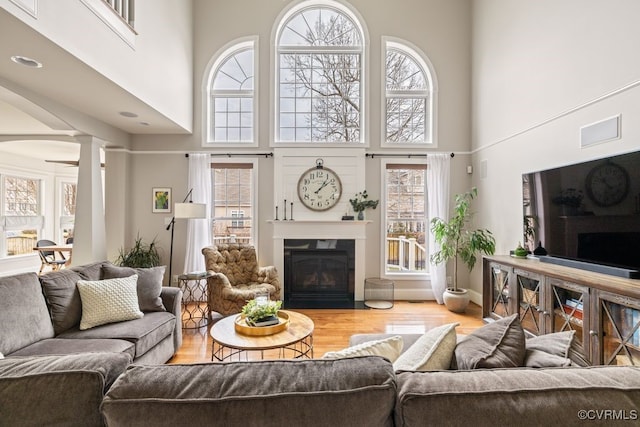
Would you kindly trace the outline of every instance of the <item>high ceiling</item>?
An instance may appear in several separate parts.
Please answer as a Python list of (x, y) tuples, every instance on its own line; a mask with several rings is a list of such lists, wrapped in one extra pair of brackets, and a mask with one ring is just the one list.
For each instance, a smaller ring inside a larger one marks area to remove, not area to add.
[[(4, 152), (46, 158), (64, 157), (68, 161), (71, 154), (78, 158), (79, 149), (77, 145), (55, 140), (72, 141), (73, 136), (79, 134), (77, 130), (51, 113), (50, 100), (55, 100), (57, 105), (96, 119), (130, 134), (151, 134), (184, 133), (182, 128), (154, 109), (117, 85), (26, 25), (0, 7), (0, 88), (0, 154)], [(43, 68), (29, 68), (11, 61), (13, 55), (19, 55), (35, 59), (43, 64)], [(119, 113), (124, 111), (136, 113), (136, 117), (125, 117)], [(28, 95), (29, 101), (17, 93)]]

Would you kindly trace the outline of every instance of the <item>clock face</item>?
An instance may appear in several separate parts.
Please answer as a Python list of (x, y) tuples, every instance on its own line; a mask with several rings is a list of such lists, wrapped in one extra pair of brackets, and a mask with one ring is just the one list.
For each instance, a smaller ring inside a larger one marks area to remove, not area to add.
[(616, 205), (624, 200), (628, 193), (629, 189), (629, 177), (627, 172), (623, 167), (611, 162), (607, 162), (592, 169), (589, 173), (586, 180), (586, 186), (587, 194), (596, 205), (604, 207)]
[(340, 199), (342, 192), (342, 185), (338, 175), (329, 168), (321, 167), (314, 167), (303, 173), (298, 182), (298, 196), (301, 202), (307, 207), (316, 211), (322, 211), (330, 209), (337, 204)]

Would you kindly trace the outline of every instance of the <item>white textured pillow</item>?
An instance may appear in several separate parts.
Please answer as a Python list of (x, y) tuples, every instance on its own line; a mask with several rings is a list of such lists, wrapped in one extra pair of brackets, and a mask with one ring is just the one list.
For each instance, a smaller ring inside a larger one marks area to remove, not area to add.
[(79, 280), (77, 284), (82, 304), (82, 314), (80, 326), (80, 331), (104, 324), (142, 318), (143, 314), (139, 308), (137, 292), (137, 275), (124, 278), (117, 278), (98, 281), (89, 281)]
[(401, 355), (393, 364), (394, 370), (417, 371), (446, 370), (450, 367), (451, 361), (457, 342), (457, 338), (455, 329), (460, 323), (452, 323), (431, 329), (423, 335)]
[(371, 355), (383, 356), (393, 363), (399, 356), (403, 348), (403, 340), (401, 336), (394, 336), (388, 338), (366, 342), (338, 351), (324, 353), (321, 359), (336, 359), (353, 357)]

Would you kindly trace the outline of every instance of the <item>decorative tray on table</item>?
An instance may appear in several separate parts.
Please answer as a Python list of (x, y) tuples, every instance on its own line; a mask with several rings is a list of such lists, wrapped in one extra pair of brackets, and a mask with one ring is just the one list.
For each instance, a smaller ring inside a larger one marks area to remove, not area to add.
[(279, 323), (274, 325), (264, 326), (252, 326), (247, 323), (245, 314), (238, 315), (235, 320), (235, 331), (240, 334), (252, 336), (266, 336), (275, 334), (288, 328), (289, 322), (289, 318), (288, 314), (282, 311), (278, 311), (278, 315)]

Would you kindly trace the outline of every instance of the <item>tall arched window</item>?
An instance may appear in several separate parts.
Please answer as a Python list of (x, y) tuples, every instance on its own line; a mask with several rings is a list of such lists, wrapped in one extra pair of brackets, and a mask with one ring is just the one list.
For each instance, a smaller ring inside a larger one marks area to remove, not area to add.
[(222, 144), (243, 144), (256, 143), (256, 134), (257, 112), (256, 103), (257, 81), (253, 78), (256, 74), (255, 46), (256, 41), (253, 39), (235, 43), (215, 56), (209, 72), (206, 86), (207, 98), (207, 143)]
[(286, 12), (278, 27), (275, 40), (276, 48), (276, 133), (275, 138), (277, 142), (314, 142), (359, 143), (364, 140), (363, 130), (364, 34), (360, 23), (352, 12), (339, 3), (331, 1), (305, 2)]
[(384, 39), (385, 53), (385, 127), (384, 131), (385, 139), (383, 145), (388, 146), (427, 144), (435, 144), (435, 108), (436, 90), (435, 75), (427, 58), (406, 43), (395, 40)]

